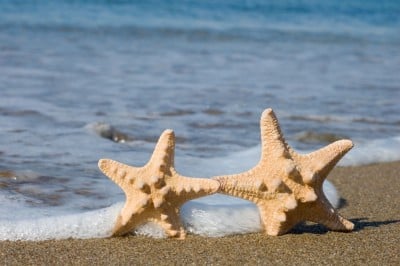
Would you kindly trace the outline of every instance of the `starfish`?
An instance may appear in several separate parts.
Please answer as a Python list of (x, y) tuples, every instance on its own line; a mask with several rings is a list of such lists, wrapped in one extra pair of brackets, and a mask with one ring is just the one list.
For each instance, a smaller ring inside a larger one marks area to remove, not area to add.
[(113, 230), (113, 236), (117, 236), (126, 234), (139, 225), (150, 221), (160, 225), (169, 237), (184, 239), (186, 234), (179, 217), (180, 206), (188, 200), (215, 193), (219, 188), (219, 182), (209, 179), (183, 177), (174, 168), (174, 158), (175, 138), (173, 130), (165, 130), (160, 137), (149, 162), (144, 167), (133, 167), (108, 159), (100, 159), (98, 165), (101, 171), (122, 188), (126, 195), (126, 202), (118, 217)]
[(225, 176), (220, 176), (212, 178), (221, 183), (219, 192), (238, 197), (254, 202), (258, 207), (263, 226), (268, 235), (280, 235), (284, 234), (297, 224), (304, 221), (310, 221), (322, 224), (332, 230), (339, 231), (352, 231), (354, 224), (340, 216), (327, 199), (322, 190), (322, 185), (328, 174), (336, 164), (353, 146), (351, 140), (339, 140), (317, 151), (304, 155), (296, 153), (286, 142), (282, 134), (276, 117), (272, 109), (266, 109), (263, 113), (260, 120), (262, 151), (261, 159), (255, 167), (243, 173)]

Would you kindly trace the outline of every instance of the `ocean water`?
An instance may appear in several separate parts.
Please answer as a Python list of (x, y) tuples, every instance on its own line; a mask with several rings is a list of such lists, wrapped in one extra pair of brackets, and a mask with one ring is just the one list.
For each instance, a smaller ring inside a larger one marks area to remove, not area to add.
[[(259, 155), (259, 117), (265, 108), (274, 108), (288, 143), (301, 152), (314, 150), (342, 137), (352, 139), (357, 145), (339, 164), (351, 165), (400, 160), (400, 2), (395, 0), (377, 1), (222, 1), (20, 1), (2, 0), (0, 4), (0, 240), (103, 237), (109, 234), (124, 197), (123, 192), (97, 169), (97, 160), (106, 157), (139, 166), (147, 161), (158, 137), (165, 128), (173, 128), (177, 137), (176, 168), (181, 174), (203, 177), (244, 171), (257, 163)], [(219, 195), (187, 203), (182, 210), (182, 217), (189, 232), (212, 236), (260, 231), (257, 209), (247, 202)], [(154, 236), (162, 236), (162, 232), (150, 224), (137, 231)], [(326, 189), (334, 205), (339, 200), (334, 188), (329, 182)]]

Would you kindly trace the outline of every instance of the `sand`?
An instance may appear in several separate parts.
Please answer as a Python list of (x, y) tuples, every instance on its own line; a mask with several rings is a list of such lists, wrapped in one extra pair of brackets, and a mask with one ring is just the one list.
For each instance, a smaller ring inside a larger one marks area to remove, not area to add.
[(351, 233), (329, 232), (322, 226), (311, 224), (305, 224), (298, 226), (288, 234), (278, 237), (269, 236), (259, 233), (218, 238), (212, 238), (190, 235), (184, 241), (168, 239), (156, 239), (134, 236), (105, 239), (49, 241), (37, 242), (0, 242), (0, 265), (29, 264), (106, 265), (112, 264), (124, 265), (128, 264), (137, 265), (145, 264), (166, 265), (176, 264), (180, 265), (193, 264), (240, 264), (307, 265), (311, 264), (360, 265), (400, 265), (400, 162), (355, 167), (335, 168), (329, 178), (337, 187), (344, 199), (340, 213), (355, 223), (356, 229)]

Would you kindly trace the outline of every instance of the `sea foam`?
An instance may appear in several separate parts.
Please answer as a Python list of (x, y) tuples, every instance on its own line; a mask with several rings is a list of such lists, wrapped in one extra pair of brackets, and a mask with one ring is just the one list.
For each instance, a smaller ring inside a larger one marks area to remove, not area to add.
[(0, 221), (0, 240), (31, 240), (36, 241), (52, 239), (62, 239), (75, 238), (79, 239), (96, 238), (103, 238), (111, 235), (113, 224), (122, 206), (122, 203), (117, 203), (107, 208), (81, 213), (66, 215), (53, 216), (41, 218), (16, 220), (10, 219)]
[(340, 166), (348, 166), (363, 165), (367, 164), (376, 163), (387, 162), (400, 160), (400, 136), (394, 136), (394, 137), (383, 139), (376, 139), (371, 141), (365, 142), (356, 142), (354, 147), (339, 163)]

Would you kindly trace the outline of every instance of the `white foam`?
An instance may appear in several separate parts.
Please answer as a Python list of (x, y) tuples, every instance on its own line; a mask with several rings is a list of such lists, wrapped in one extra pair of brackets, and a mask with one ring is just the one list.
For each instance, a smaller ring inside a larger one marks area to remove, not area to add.
[(258, 209), (255, 205), (250, 203), (244, 204), (223, 204), (215, 205), (205, 204), (197, 201), (193, 201), (184, 205), (181, 210), (183, 221), (188, 232), (205, 236), (217, 237), (235, 234), (242, 234), (261, 231), (262, 227), (260, 221)]
[(68, 215), (64, 215), (33, 219), (14, 220), (10, 218), (10, 219), (0, 221), (0, 240), (31, 240), (35, 241), (53, 239), (61, 239), (76, 238), (80, 239), (93, 238), (102, 238), (111, 236), (111, 232), (116, 218), (122, 206), (122, 202), (106, 208), (88, 212)]
[(355, 142), (355, 146), (339, 163), (340, 166), (348, 166), (363, 165), (373, 163), (378, 163), (394, 161), (400, 160), (400, 136), (395, 136), (395, 137), (383, 139), (377, 139), (366, 142)]

